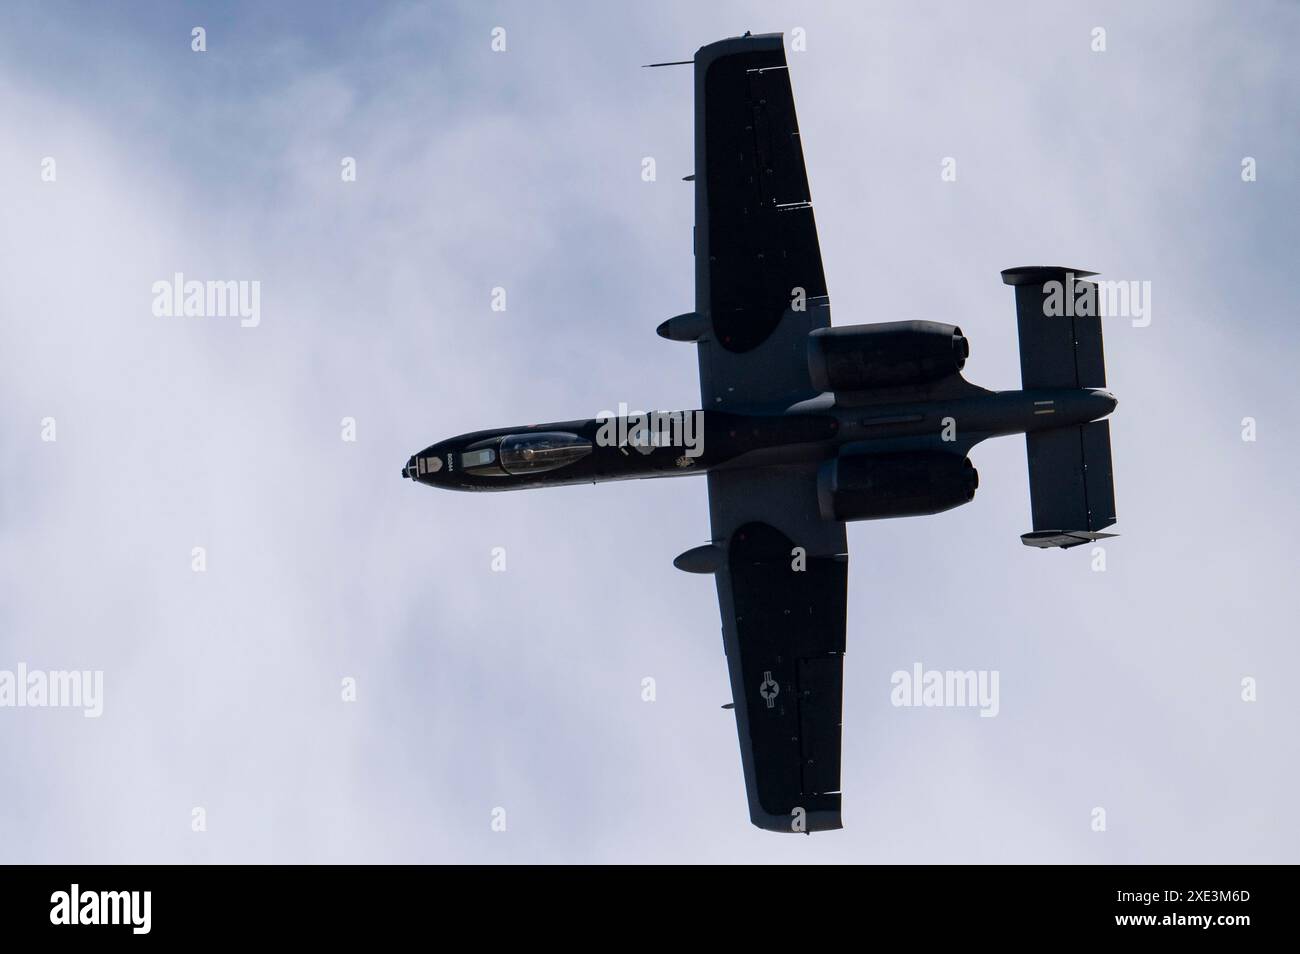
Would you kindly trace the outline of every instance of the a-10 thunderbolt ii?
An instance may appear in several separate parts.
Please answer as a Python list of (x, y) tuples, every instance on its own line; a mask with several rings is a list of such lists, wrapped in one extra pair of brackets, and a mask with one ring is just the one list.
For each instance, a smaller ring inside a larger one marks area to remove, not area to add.
[(677, 568), (715, 577), (751, 821), (765, 830), (810, 832), (841, 827), (841, 721), (847, 590), (846, 521), (934, 514), (971, 501), (979, 481), (967, 453), (986, 437), (1026, 434), (1033, 530), (1021, 536), (1027, 546), (1068, 548), (1098, 539), (1115, 520), (1107, 415), (1117, 406), (1106, 386), (1100, 320), (1086, 304), (1097, 286), (1080, 280), (1091, 272), (1054, 267), (1019, 267), (1001, 273), (1015, 294), (1023, 390), (990, 392), (961, 377), (969, 346), (959, 327), (926, 320), (833, 327), (782, 37), (772, 34), (728, 39), (702, 47), (695, 55), (695, 308), (658, 326), (659, 336), (696, 345), (703, 410), (659, 415), (629, 415), (479, 431), (435, 443), (411, 457), (401, 473), (419, 484), (456, 490), (497, 491), (635, 478), (707, 474), (712, 541), (678, 556)]

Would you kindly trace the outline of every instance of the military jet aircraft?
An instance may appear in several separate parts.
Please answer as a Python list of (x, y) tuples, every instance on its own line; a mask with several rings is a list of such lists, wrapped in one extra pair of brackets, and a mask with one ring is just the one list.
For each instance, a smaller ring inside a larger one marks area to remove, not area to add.
[(458, 490), (496, 491), (631, 478), (707, 474), (712, 540), (677, 557), (677, 568), (715, 577), (751, 821), (764, 830), (805, 832), (841, 828), (841, 722), (847, 591), (846, 522), (937, 513), (971, 501), (979, 481), (967, 452), (986, 437), (1026, 434), (1033, 529), (1021, 536), (1028, 546), (1069, 548), (1098, 539), (1115, 520), (1108, 415), (1117, 405), (1106, 386), (1100, 320), (1088, 303), (1096, 288), (1085, 270), (1022, 266), (1001, 273), (1015, 293), (1023, 390), (995, 392), (973, 385), (960, 375), (970, 347), (959, 327), (925, 320), (833, 327), (782, 37), (772, 34), (728, 39), (702, 47), (695, 59), (695, 307), (659, 325), (659, 336), (697, 345), (703, 409), (660, 416), (623, 415), (475, 432), (433, 444), (410, 457), (401, 474), (421, 484)]

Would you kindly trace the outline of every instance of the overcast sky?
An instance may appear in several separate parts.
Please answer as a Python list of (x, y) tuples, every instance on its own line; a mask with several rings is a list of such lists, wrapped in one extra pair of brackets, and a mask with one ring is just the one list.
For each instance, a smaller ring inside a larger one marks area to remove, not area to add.
[[(103, 670), (103, 716), (66, 709), (0, 708), (0, 862), (268, 861), (1252, 862), (1300, 860), (1296, 590), (1296, 266), (1300, 8), (1280, 3), (1019, 4), (516, 4), (9, 4), (0, 15), (0, 580), (0, 669)], [(1099, 573), (1088, 548), (1040, 553), (1019, 543), (1030, 522), (1023, 439), (1000, 438), (973, 451), (982, 482), (974, 503), (935, 517), (852, 524), (843, 755), (844, 831), (787, 839), (749, 826), (713, 581), (673, 570), (671, 558), (709, 538), (704, 480), (642, 481), (487, 496), (438, 492), (398, 478), (407, 456), (437, 439), (480, 428), (589, 417), (608, 407), (698, 407), (695, 354), (653, 328), (693, 304), (692, 71), (639, 69), (729, 35), (801, 29), (807, 44), (789, 59), (836, 325), (918, 318), (959, 323), (973, 345), (965, 376), (990, 389), (1019, 386), (1013, 297), (997, 273), (1016, 264), (1065, 264), (1151, 285), (1151, 324), (1106, 323), (1118, 522)], [(918, 662), (929, 669), (998, 670), (1001, 712), (892, 707), (889, 676)], [(260, 320), (156, 317), (152, 287), (180, 272), (188, 278), (260, 282)], [(191, 51), (193, 27), (205, 27), (207, 52)]]

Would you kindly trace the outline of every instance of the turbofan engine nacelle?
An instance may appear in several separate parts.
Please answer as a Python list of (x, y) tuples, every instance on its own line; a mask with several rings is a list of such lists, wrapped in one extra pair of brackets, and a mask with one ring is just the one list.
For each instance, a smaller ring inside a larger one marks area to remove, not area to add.
[(927, 383), (961, 371), (969, 354), (969, 345), (958, 326), (915, 320), (851, 326), (821, 328), (810, 333), (807, 345), (807, 360), (813, 386), (820, 391), (856, 391)]
[(978, 486), (978, 473), (968, 458), (937, 452), (843, 455), (822, 465), (818, 480), (819, 508), (824, 519), (848, 521), (924, 515), (941, 512), (971, 501)]

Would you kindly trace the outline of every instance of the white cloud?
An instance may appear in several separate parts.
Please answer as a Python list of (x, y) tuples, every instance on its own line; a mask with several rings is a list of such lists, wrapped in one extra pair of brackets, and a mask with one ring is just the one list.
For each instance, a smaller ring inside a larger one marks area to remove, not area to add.
[[(870, 12), (844, 23), (812, 7), (762, 16), (681, 6), (652, 23), (510, 12), (510, 52), (493, 59), (480, 19), (403, 13), (326, 36), (210, 29), (211, 62), (162, 51), (157, 29), (109, 43), (40, 35), (82, 63), (44, 88), (11, 64), (0, 69), (0, 104), (10, 122), (0, 161), (8, 202), (0, 235), (4, 484), (0, 664), (105, 670), (105, 715), (0, 711), (0, 740), (18, 766), (0, 823), (12, 860), (1047, 860), (1139, 861), (1294, 860), (1294, 707), (1283, 682), (1297, 664), (1288, 601), (1295, 435), (1286, 404), (1297, 348), (1280, 321), (1286, 290), (1276, 247), (1295, 247), (1294, 178), (1283, 182), (1296, 131), (1270, 122), (1276, 88), (1295, 73), (1275, 34), (1209, 13), (1179, 21), (1108, 7), (1109, 52), (1088, 52), (1089, 19), (1045, 10), (1014, 31), (992, 11)], [(1052, 261), (1155, 284), (1152, 328), (1108, 327), (1120, 525), (1106, 574), (1091, 574), (1079, 553), (1031, 553), (1015, 538), (1029, 523), (1022, 444), (1014, 439), (981, 446), (978, 501), (941, 517), (854, 526), (844, 751), (845, 832), (782, 841), (748, 827), (712, 585), (672, 570), (671, 557), (708, 536), (703, 481), (644, 482), (511, 495), (436, 495), (397, 478), (405, 456), (435, 439), (480, 427), (594, 415), (602, 406), (695, 404), (694, 355), (654, 337), (655, 324), (691, 303), (690, 94), (689, 70), (637, 70), (744, 27), (807, 27), (810, 51), (790, 58), (837, 324), (919, 317), (959, 321), (975, 345), (967, 375), (988, 387), (1016, 386), (1014, 314), (999, 268)], [(920, 658), (928, 667), (1000, 669), (1002, 714), (972, 722), (888, 706), (889, 673)], [(262, 326), (151, 317), (150, 285), (174, 273), (262, 281)], [(1260, 183), (1235, 178), (1241, 153), (1261, 156)], [(1261, 677), (1260, 703), (1236, 701), (1242, 674)], [(1259, 415), (1260, 443), (1241, 445), (1236, 422)], [(1092, 805), (1107, 805), (1111, 831), (1088, 831)], [(486, 308), (495, 284), (510, 289), (506, 316)], [(958, 157), (959, 182), (939, 183), (942, 156)], [(38, 181), (43, 155), (58, 157), (58, 183)], [(487, 570), (494, 545), (508, 547), (508, 573)], [(358, 182), (338, 181), (343, 155), (358, 157)], [(645, 154), (657, 156), (660, 182), (638, 180)], [(340, 417), (358, 419), (358, 443), (339, 441)], [(208, 808), (209, 832), (189, 831), (192, 806)], [(358, 702), (339, 702), (341, 677), (358, 678)], [(45, 415), (58, 418), (58, 444), (38, 441)], [(190, 572), (193, 545), (208, 547), (208, 573)], [(660, 701), (640, 702), (642, 676), (656, 676)], [(507, 807), (509, 832), (488, 830), (496, 805)]]

